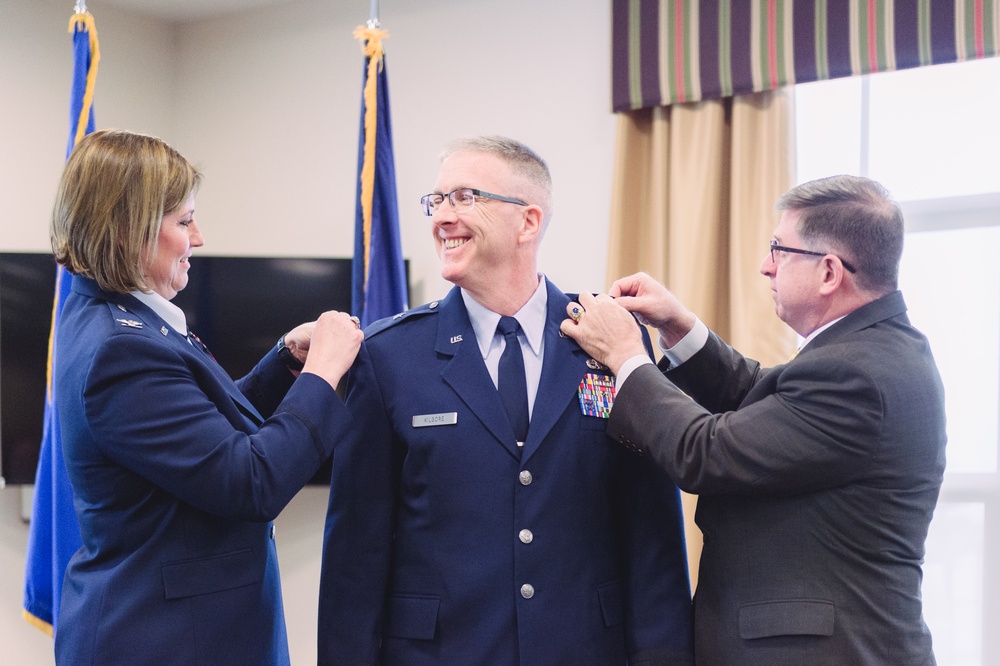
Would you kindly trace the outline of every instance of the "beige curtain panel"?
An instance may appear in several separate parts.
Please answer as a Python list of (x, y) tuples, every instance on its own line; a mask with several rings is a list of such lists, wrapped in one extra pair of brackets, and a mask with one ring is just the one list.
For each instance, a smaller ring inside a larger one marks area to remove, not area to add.
[[(792, 186), (794, 167), (793, 113), (790, 88), (698, 103), (649, 108), (618, 115), (609, 246), (608, 280), (643, 271), (664, 283), (717, 334), (745, 354), (769, 366), (784, 362), (795, 348), (796, 334), (775, 316), (768, 280), (758, 273), (778, 219), (773, 207), (779, 196)], [(695, 497), (684, 496), (691, 581), (696, 584), (702, 537), (693, 522)]]

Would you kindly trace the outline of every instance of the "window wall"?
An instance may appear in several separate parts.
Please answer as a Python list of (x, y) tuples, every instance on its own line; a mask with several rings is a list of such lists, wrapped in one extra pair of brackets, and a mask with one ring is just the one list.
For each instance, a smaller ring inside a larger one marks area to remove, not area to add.
[(998, 433), (1000, 429), (1000, 163), (1000, 131), (997, 127), (997, 111), (1000, 107), (1000, 58), (982, 60), (801, 85), (796, 87), (797, 182), (838, 173), (864, 175), (882, 182), (903, 206), (907, 233), (899, 280), (913, 324), (928, 336), (945, 385), (948, 439), (946, 474), (928, 539), (923, 584), (924, 616), (933, 636), (939, 666), (984, 666), (1000, 663), (1000, 549), (1000, 471), (998, 467)]

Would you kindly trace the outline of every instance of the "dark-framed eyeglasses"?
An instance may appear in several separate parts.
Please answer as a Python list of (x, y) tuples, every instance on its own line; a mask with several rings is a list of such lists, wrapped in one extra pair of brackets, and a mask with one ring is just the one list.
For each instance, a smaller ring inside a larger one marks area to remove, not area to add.
[(479, 189), (466, 187), (454, 190), (446, 194), (432, 193), (422, 196), (420, 202), (425, 215), (430, 216), (441, 206), (445, 199), (449, 200), (455, 211), (459, 213), (471, 211), (475, 207), (475, 203), (478, 198), (485, 198), (520, 205), (529, 205), (521, 200), (492, 193)]
[[(833, 253), (825, 253), (787, 247), (779, 245), (776, 240), (769, 240), (769, 247), (772, 263), (778, 263), (774, 252), (784, 252), (805, 255), (822, 257)], [(853, 274), (857, 272), (855, 267), (842, 258), (838, 257), (846, 270)]]

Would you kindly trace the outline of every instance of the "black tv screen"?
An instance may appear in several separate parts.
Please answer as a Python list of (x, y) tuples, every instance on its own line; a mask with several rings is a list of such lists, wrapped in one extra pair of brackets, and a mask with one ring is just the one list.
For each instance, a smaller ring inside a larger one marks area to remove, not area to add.
[[(351, 258), (220, 257), (195, 254), (191, 261), (189, 285), (172, 300), (185, 311), (190, 328), (196, 332), (231, 376), (240, 377), (250, 370), (284, 333), (300, 323), (315, 319), (323, 310), (351, 310)], [(10, 484), (33, 484), (41, 440), (44, 410), (47, 352), (56, 270), (51, 255), (41, 253), (0, 253), (0, 448), (3, 478)], [(313, 483), (328, 483), (329, 464), (313, 479)]]
[(42, 434), (45, 399), (47, 354), (57, 266), (49, 254), (1, 253), (0, 258), (0, 457), (0, 472), (7, 483), (33, 484)]

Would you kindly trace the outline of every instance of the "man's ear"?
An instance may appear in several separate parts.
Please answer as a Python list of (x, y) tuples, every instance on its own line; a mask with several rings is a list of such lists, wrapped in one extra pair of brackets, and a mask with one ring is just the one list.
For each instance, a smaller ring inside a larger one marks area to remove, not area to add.
[(527, 242), (538, 239), (541, 235), (544, 216), (542, 209), (536, 205), (527, 205), (522, 213), (523, 223), (520, 238), (521, 242)]
[(820, 293), (825, 296), (831, 295), (840, 289), (846, 276), (846, 270), (840, 260), (832, 255), (827, 255), (820, 260), (821, 281), (820, 288)]

